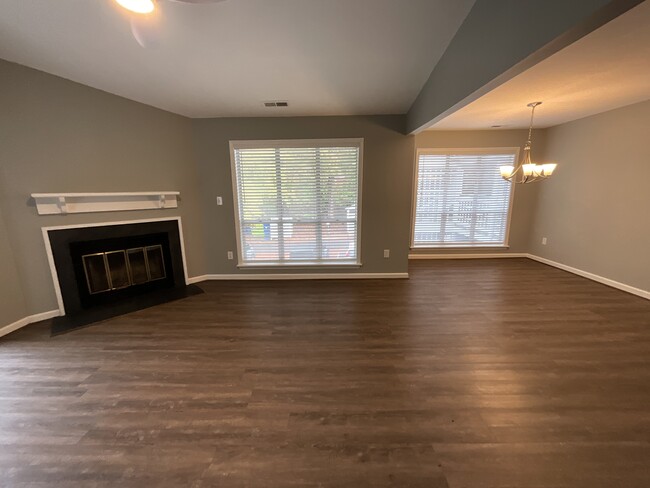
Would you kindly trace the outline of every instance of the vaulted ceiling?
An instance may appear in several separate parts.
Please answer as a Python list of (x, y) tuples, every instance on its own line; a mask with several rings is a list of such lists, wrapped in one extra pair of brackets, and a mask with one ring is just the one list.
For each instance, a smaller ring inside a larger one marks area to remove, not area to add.
[[(304, 115), (329, 115), (406, 113), (473, 4), (474, 0), (229, 0), (207, 5), (190, 5), (158, 0), (157, 14), (144, 29), (145, 49), (132, 36), (129, 14), (111, 0), (0, 0), (0, 57), (166, 110), (192, 117)], [(288, 108), (264, 108), (263, 101), (287, 100)]]

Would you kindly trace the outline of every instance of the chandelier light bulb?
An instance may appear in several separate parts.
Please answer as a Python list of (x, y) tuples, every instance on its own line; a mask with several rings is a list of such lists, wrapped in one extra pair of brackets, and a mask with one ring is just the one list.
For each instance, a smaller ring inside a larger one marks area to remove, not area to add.
[(545, 176), (549, 176), (553, 174), (554, 171), (557, 166), (557, 164), (553, 163), (542, 164), (544, 173)]
[(509, 178), (511, 177), (514, 170), (514, 166), (500, 166), (500, 173), (503, 178)]

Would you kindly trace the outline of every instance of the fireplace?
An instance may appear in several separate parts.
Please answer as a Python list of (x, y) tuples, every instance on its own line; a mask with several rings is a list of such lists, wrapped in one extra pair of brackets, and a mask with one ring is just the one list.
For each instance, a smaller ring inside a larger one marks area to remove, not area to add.
[(54, 319), (53, 332), (59, 332), (124, 313), (193, 294), (201, 291), (195, 286), (187, 287), (179, 219), (127, 223), (44, 229), (44, 234), (51, 250), (51, 263), (55, 269), (54, 277), (59, 290), (60, 306), (65, 317)]

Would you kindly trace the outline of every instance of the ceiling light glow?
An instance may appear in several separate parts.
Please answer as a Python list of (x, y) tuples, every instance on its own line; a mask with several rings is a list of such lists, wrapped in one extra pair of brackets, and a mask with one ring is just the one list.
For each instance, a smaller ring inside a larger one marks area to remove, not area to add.
[(118, 4), (124, 8), (136, 13), (143, 14), (150, 13), (154, 10), (155, 6), (153, 0), (115, 0)]

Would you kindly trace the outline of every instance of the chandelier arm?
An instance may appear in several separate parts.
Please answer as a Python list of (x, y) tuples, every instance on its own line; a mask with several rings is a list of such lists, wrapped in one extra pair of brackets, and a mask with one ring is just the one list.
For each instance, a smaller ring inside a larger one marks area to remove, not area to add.
[(519, 161), (521, 162), (518, 162), (511, 174), (509, 178), (507, 178), (508, 181), (513, 182), (517, 184), (520, 184), (525, 182), (525, 176), (523, 173), (523, 161)]

